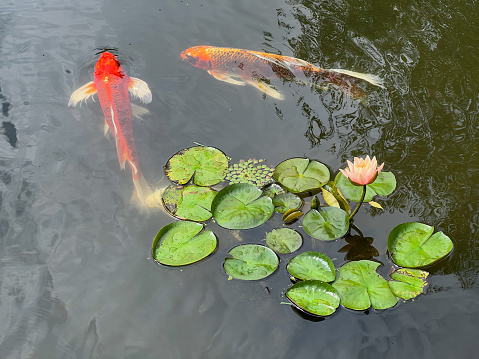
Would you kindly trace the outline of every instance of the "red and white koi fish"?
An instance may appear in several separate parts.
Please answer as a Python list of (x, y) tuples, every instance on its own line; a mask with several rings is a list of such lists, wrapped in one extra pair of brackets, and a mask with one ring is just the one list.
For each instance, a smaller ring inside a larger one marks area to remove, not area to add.
[(197, 46), (184, 50), (181, 54), (182, 59), (196, 67), (204, 69), (218, 80), (237, 85), (251, 85), (275, 99), (281, 100), (285, 97), (271, 85), (269, 80), (276, 78), (290, 80), (298, 80), (320, 86), (330, 84), (335, 85), (355, 98), (360, 98), (364, 96), (364, 91), (357, 84), (357, 79), (363, 80), (379, 87), (384, 88), (382, 80), (378, 76), (339, 69), (322, 69), (303, 60), (291, 57), (241, 49), (227, 48), (208, 46)]
[(73, 107), (97, 93), (105, 118), (105, 136), (109, 128), (115, 139), (120, 166), (123, 170), (127, 161), (131, 169), (135, 188), (134, 192), (141, 202), (145, 203), (146, 198), (151, 194), (151, 190), (144, 179), (139, 167), (139, 162), (133, 134), (132, 113), (132, 105), (139, 112), (148, 112), (144, 109), (130, 103), (129, 92), (146, 104), (151, 102), (152, 94), (147, 84), (139, 79), (129, 77), (113, 54), (104, 51), (95, 65), (94, 80), (77, 89), (71, 96), (68, 105)]

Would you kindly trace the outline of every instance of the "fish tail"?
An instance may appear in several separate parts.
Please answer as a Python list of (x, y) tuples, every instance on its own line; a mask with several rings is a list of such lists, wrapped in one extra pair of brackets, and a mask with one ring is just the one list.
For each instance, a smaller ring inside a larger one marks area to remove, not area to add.
[(353, 77), (366, 81), (375, 86), (377, 86), (384, 89), (385, 88), (383, 79), (377, 75), (362, 73), (347, 70), (339, 69), (329, 69), (329, 71), (335, 72)]
[(146, 207), (147, 199), (153, 193), (143, 176), (139, 171), (133, 171), (132, 178), (133, 176), (133, 181), (135, 188), (133, 192), (132, 198), (134, 202), (138, 202), (142, 207)]

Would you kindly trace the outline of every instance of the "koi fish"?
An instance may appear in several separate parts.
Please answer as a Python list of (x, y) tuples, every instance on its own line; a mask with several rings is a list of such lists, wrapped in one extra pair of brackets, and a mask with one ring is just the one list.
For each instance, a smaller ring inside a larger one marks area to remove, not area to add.
[(147, 84), (142, 80), (128, 76), (115, 56), (108, 52), (103, 52), (95, 65), (94, 80), (81, 87), (71, 95), (68, 105), (73, 107), (97, 93), (105, 118), (104, 135), (110, 130), (116, 142), (116, 146), (121, 169), (124, 169), (127, 161), (131, 169), (135, 189), (134, 193), (143, 204), (151, 192), (140, 170), (136, 147), (134, 142), (132, 117), (133, 119), (132, 106), (137, 116), (148, 111), (132, 104), (128, 92), (146, 104), (152, 101), (152, 94)]
[(197, 46), (184, 50), (181, 54), (182, 59), (199, 68), (207, 70), (209, 74), (218, 80), (237, 85), (250, 85), (278, 100), (283, 100), (284, 96), (271, 85), (270, 80), (276, 78), (288, 80), (297, 80), (313, 84), (317, 86), (330, 84), (335, 85), (355, 98), (360, 98), (364, 96), (364, 91), (357, 84), (357, 79), (363, 80), (379, 87), (384, 88), (382, 80), (378, 76), (339, 69), (323, 69), (297, 58), (241, 49), (227, 48), (208, 46)]

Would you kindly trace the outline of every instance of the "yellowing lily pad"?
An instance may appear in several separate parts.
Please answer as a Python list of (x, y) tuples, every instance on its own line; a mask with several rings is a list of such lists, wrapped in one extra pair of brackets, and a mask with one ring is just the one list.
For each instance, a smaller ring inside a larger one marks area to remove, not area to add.
[(203, 224), (187, 221), (180, 221), (164, 226), (157, 234), (154, 240), (152, 250), (153, 258), (160, 263), (169, 266), (182, 266), (194, 263), (205, 258), (215, 251), (217, 247), (217, 239), (211, 230), (204, 230)]
[(391, 231), (388, 237), (388, 250), (394, 262), (400, 266), (413, 268), (427, 266), (443, 258), (450, 253), (453, 248), (453, 242), (442, 232), (438, 232), (433, 235), (434, 227), (424, 224), (416, 222), (411, 222), (398, 225)]
[(340, 297), (336, 289), (329, 284), (321, 281), (313, 280), (308, 280), (299, 282), (293, 285), (286, 291), (285, 295), (289, 299), (300, 309), (308, 313), (319, 316), (328, 316), (335, 312), (340, 303)]
[(279, 264), (279, 257), (269, 248), (264, 246), (253, 244), (247, 244), (245, 245), (240, 245), (230, 250), (229, 253), (232, 257), (225, 258), (224, 267), (225, 271), (233, 278), (245, 280), (257, 280), (262, 279), (272, 274), (277, 268)]
[(273, 178), (289, 191), (293, 193), (300, 193), (318, 189), (326, 182), (330, 180), (330, 173), (328, 168), (323, 164), (317, 161), (304, 158), (293, 158), (282, 162), (277, 166), (273, 174)]
[(183, 187), (174, 185), (166, 188), (162, 195), (162, 201), (167, 211), (177, 218), (199, 222), (206, 221), (212, 217), (211, 208), (211, 204), (217, 193), (216, 191), (208, 187), (192, 186)]
[(426, 279), (429, 274), (428, 272), (417, 269), (403, 268), (399, 269), (394, 271), (389, 275), (393, 280), (389, 281), (389, 285), (392, 291), (396, 296), (406, 300), (414, 298), (423, 293), (423, 289), (427, 284)]
[(225, 178), (229, 163), (228, 159), (224, 153), (218, 149), (212, 147), (200, 146), (196, 146), (181, 150), (169, 159), (165, 167), (166, 174), (171, 181), (178, 184), (187, 184), (192, 178), (194, 183), (200, 186), (210, 186), (219, 183)]

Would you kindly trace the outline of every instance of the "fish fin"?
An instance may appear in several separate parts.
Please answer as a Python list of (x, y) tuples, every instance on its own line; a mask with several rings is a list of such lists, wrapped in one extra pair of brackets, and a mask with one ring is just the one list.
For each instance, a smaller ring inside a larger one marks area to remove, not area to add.
[(271, 85), (261, 81), (249, 80), (248, 79), (247, 83), (261, 91), (267, 95), (278, 100), (284, 100), (284, 95), (279, 92)]
[(152, 195), (152, 191), (145, 180), (143, 176), (138, 169), (133, 163), (132, 161), (128, 161), (132, 171), (133, 182), (135, 187), (132, 198), (136, 197), (141, 203), (141, 204), (145, 206), (147, 201), (147, 198)]
[(357, 78), (366, 81), (375, 86), (377, 86), (384, 89), (385, 87), (383, 83), (383, 79), (376, 75), (361, 73), (356, 72), (347, 70), (339, 69), (329, 69), (329, 71), (331, 71), (339, 73)]
[(129, 91), (134, 97), (138, 97), (142, 103), (149, 104), (152, 100), (152, 94), (147, 84), (143, 81), (137, 78), (132, 77), (129, 82), (128, 85), (128, 89)]
[(105, 118), (104, 129), (104, 136), (107, 136), (109, 128), (109, 126)]
[(91, 81), (78, 89), (74, 92), (73, 93), (70, 98), (68, 103), (68, 107), (74, 107), (79, 103), (84, 100), (86, 101), (87, 99), (97, 93), (96, 85)]
[(141, 121), (143, 121), (143, 120), (142, 116), (149, 115), (150, 113), (148, 110), (140, 106), (131, 103), (132, 115)]
[(118, 138), (116, 138), (116, 144), (118, 157), (120, 166), (122, 170), (124, 170), (128, 155), (128, 150), (125, 142), (123, 141), (118, 140)]
[(231, 84), (243, 86), (245, 85), (245, 82), (240, 80), (236, 80), (229, 76), (222, 74), (218, 72), (212, 71), (211, 70), (207, 72), (215, 78), (215, 79), (226, 82)]

